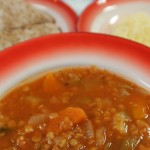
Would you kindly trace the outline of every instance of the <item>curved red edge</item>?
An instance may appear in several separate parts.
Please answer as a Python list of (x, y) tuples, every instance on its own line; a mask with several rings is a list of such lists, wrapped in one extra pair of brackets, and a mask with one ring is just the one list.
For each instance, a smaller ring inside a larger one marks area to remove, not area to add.
[(67, 21), (69, 25), (70, 23), (70, 31), (74, 32), (77, 31), (77, 27), (76, 26), (78, 18), (77, 14), (75, 13), (73, 9), (66, 4), (60, 0), (24, 0), (30, 3), (34, 3), (43, 5), (47, 7), (52, 7), (59, 12), (60, 12), (60, 13)]
[[(139, 66), (142, 70), (143, 68), (147, 74), (150, 75), (150, 48), (134, 42), (113, 36), (110, 36), (102, 34), (80, 33), (63, 33), (65, 34), (60, 34), (50, 35), (30, 40), (16, 45), (12, 47), (8, 48), (0, 53), (0, 80), (4, 80), (3, 79), (6, 75), (11, 74), (11, 70), (15, 70), (13, 69), (19, 66), (19, 67), (24, 63), (35, 58), (36, 57), (40, 59), (44, 56), (51, 56), (54, 54), (58, 55), (70, 53), (85, 53), (91, 52), (97, 54), (101, 54), (104, 50), (110, 54), (114, 54), (120, 57), (124, 58), (124, 57), (129, 59), (133, 61), (136, 66), (141, 65)], [(78, 48), (82, 48), (82, 50), (80, 49)], [(65, 44), (68, 43), (70, 44)]]
[(127, 3), (136, 2), (134, 3), (139, 2), (145, 2), (150, 3), (150, 0), (108, 0), (104, 1), (96, 0), (85, 9), (80, 16), (77, 24), (77, 31), (80, 32), (88, 32), (90, 31), (90, 27), (92, 26), (93, 21), (96, 17), (98, 13), (101, 13), (104, 8), (108, 6), (113, 5)]

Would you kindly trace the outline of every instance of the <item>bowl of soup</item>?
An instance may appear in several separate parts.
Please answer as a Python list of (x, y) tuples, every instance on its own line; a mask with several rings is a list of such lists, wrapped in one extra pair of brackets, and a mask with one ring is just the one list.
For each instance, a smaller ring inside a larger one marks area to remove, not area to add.
[(17, 45), (0, 52), (0, 132), (0, 149), (21, 150), (19, 149), (52, 150), (67, 149), (78, 150), (82, 150), (86, 149), (91, 150), (113, 150), (117, 149), (122, 150), (150, 150), (150, 143), (150, 73), (149, 69), (150, 63), (150, 49), (142, 45), (120, 38), (101, 34), (79, 33), (70, 33), (66, 34), (51, 35), (31, 40)]

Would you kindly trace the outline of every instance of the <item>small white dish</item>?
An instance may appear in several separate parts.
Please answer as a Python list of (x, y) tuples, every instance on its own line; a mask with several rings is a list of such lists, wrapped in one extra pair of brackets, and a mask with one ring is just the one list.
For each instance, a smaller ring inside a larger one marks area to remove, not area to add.
[(81, 15), (78, 24), (78, 31), (92, 32), (96, 33), (100, 33), (111, 34), (111, 29), (119, 20), (128, 15), (131, 15), (137, 13), (141, 13), (145, 12), (149, 14), (150, 14), (150, 0), (97, 0), (88, 7), (85, 10)]

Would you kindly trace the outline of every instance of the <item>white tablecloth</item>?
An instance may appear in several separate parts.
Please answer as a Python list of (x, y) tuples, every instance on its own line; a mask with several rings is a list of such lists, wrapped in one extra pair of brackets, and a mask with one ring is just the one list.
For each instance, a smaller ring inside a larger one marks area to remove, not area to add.
[(72, 9), (74, 9), (78, 15), (91, 3), (95, 0), (63, 0), (63, 2), (67, 3), (71, 8), (72, 6)]

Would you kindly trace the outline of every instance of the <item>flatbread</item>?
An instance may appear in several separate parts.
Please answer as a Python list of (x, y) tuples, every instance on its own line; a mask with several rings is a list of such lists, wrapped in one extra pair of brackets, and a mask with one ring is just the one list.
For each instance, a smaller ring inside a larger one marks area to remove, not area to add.
[(34, 24), (38, 24), (44, 22), (52, 22), (54, 21), (53, 17), (48, 14), (47, 13), (36, 9), (30, 4), (29, 4), (23, 0), (0, 0), (0, 31), (4, 30), (17, 28), (28, 25)]
[(2, 50), (13, 45), (29, 39), (45, 35), (50, 34), (56, 33), (60, 33), (61, 31), (55, 22), (52, 16), (46, 13), (35, 8), (31, 5), (25, 2), (25, 0), (0, 0), (0, 50)]
[(52, 34), (53, 33), (60, 33), (60, 31), (58, 27), (51, 23), (41, 23), (43, 24), (38, 24), (26, 26), (25, 28), (19, 28), (14, 30), (10, 30), (4, 31), (0, 33), (0, 48), (1, 50), (5, 48), (9, 47), (18, 43), (29, 39), (34, 38), (41, 36), (46, 35), (50, 33)]

